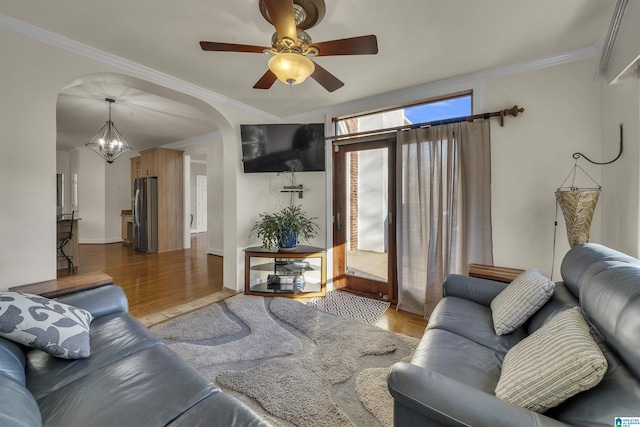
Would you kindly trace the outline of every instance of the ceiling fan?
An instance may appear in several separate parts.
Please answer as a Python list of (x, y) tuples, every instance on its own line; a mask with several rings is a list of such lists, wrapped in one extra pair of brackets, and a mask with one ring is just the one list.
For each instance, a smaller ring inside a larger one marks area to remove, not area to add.
[(315, 43), (305, 31), (320, 22), (324, 15), (325, 7), (324, 0), (260, 0), (259, 7), (266, 20), (275, 26), (276, 31), (271, 40), (272, 47), (201, 41), (200, 46), (205, 51), (216, 51), (262, 53), (272, 56), (269, 61), (269, 69), (253, 87), (257, 89), (269, 89), (277, 79), (289, 85), (299, 84), (310, 76), (331, 93), (345, 84), (328, 71), (313, 61), (308, 57), (326, 56), (376, 54), (378, 52), (377, 39), (375, 35), (362, 36)]

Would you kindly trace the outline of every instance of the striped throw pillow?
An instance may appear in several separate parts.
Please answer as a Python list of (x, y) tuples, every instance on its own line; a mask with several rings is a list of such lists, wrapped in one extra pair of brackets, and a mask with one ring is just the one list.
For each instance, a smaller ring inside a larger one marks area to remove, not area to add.
[(558, 405), (574, 395), (594, 387), (601, 381), (605, 374), (608, 366), (606, 359), (590, 333), (589, 328), (577, 306), (554, 316), (548, 323), (520, 342), (508, 351), (503, 362), (501, 375), (494, 394), (501, 399), (533, 411), (541, 413)]
[(531, 269), (524, 272), (515, 279), (501, 292), (493, 299), (490, 305), (494, 327), (496, 334), (501, 335), (507, 334), (512, 332), (526, 322), (527, 319), (531, 316), (547, 302), (554, 292), (555, 284), (550, 280), (542, 275), (538, 269)]

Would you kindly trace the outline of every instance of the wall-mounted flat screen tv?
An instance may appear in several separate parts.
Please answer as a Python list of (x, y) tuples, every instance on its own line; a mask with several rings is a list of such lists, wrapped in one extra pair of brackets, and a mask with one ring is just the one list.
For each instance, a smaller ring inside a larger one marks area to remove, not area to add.
[(325, 146), (324, 123), (316, 124), (275, 124), (241, 125), (241, 133), (243, 164), (245, 173), (269, 172), (298, 172), (325, 171)]

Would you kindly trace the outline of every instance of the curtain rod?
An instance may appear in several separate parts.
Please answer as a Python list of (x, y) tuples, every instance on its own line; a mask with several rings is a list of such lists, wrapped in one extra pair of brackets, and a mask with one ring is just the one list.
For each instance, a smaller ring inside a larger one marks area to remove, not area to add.
[(524, 108), (519, 108), (516, 104), (511, 108), (498, 111), (454, 118), (406, 125), (390, 128), (366, 131), (342, 135), (328, 136), (324, 140), (332, 140), (335, 142), (367, 136), (380, 135), (421, 128), (423, 128), (466, 121), (471, 122), (478, 119), (488, 120), (492, 117), (498, 117), (500, 122), (500, 126), (504, 126), (504, 120), (505, 116), (511, 116), (515, 117), (524, 112)]

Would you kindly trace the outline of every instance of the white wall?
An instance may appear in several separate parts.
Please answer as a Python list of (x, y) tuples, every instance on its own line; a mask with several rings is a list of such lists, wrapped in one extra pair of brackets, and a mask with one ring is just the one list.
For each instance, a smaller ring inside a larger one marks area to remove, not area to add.
[[(493, 119), (491, 128), (492, 150), (492, 210), (494, 261), (496, 265), (523, 268), (538, 267), (545, 275), (551, 272), (555, 209), (555, 192), (574, 165), (572, 153), (579, 151), (597, 158), (601, 151), (601, 85), (592, 78), (598, 61), (591, 59), (489, 80), (484, 83), (484, 111), (495, 111), (516, 104), (526, 109), (518, 118), (507, 118), (503, 128)], [(558, 214), (557, 249), (554, 279), (560, 280), (559, 263), (569, 248), (562, 215)], [(599, 204), (593, 218), (590, 241), (601, 242), (601, 209)], [(601, 167), (580, 163), (596, 181), (601, 182)]]
[[(105, 197), (105, 211), (104, 215), (105, 221), (104, 225), (105, 231), (105, 243), (122, 242), (122, 220), (121, 216), (122, 210), (131, 210), (131, 164), (130, 159), (138, 154), (132, 151), (122, 155), (111, 164), (105, 164), (105, 186), (103, 190)], [(96, 158), (100, 159), (99, 156), (93, 153)]]
[[(8, 31), (0, 29), (1, 49), (0, 76), (0, 165), (0, 241), (12, 243), (0, 246), (0, 290), (16, 285), (54, 279), (56, 270), (55, 234), (56, 196), (55, 176), (56, 172), (56, 151), (55, 140), (56, 130), (55, 113), (57, 94), (65, 78), (61, 78), (61, 68), (67, 68), (65, 61), (47, 46), (30, 40)], [(82, 64), (77, 64), (77, 72), (82, 72)]]
[(241, 172), (239, 179), (239, 185), (242, 190), (238, 193), (240, 208), (238, 212), (239, 225), (239, 246), (243, 247), (256, 245), (260, 246), (261, 242), (256, 235), (251, 233), (251, 228), (259, 218), (258, 214), (262, 212), (273, 213), (290, 204), (301, 206), (303, 210), (312, 217), (318, 217), (314, 221), (320, 226), (320, 233), (308, 243), (302, 243), (326, 248), (326, 232), (325, 228), (326, 218), (326, 189), (324, 172), (308, 172), (293, 174), (295, 185), (302, 184), (304, 188), (303, 199), (299, 198), (297, 193), (280, 193), (284, 186), (291, 185), (291, 173), (265, 173), (245, 174)]
[[(521, 117), (510, 119), (503, 129), (492, 120), (494, 257), (496, 264), (517, 267), (540, 267), (545, 274), (550, 272), (554, 211), (554, 192), (573, 164), (571, 153), (578, 151), (596, 155), (602, 153), (601, 142), (604, 127), (614, 126), (615, 119), (602, 121), (602, 88), (592, 80), (598, 62), (594, 59), (484, 81), (471, 81), (463, 85), (481, 89), (474, 96), (474, 103), (483, 98), (483, 105), (479, 112), (501, 109), (517, 103), (527, 109)], [(58, 93), (71, 80), (94, 73), (130, 73), (1, 29), (0, 86), (0, 241), (13, 243), (0, 247), (0, 288), (55, 278), (55, 238), (56, 104)], [(219, 229), (208, 237), (210, 251), (222, 249), (224, 253), (224, 285), (236, 289), (242, 288), (243, 247), (259, 243), (256, 239), (247, 237), (258, 212), (275, 209), (278, 197), (284, 204), (288, 196), (270, 194), (284, 184), (275, 174), (247, 175), (242, 173), (239, 124), (260, 123), (261, 119), (209, 100), (200, 103), (220, 129), (219, 142), (209, 143), (209, 166), (209, 228), (217, 221)], [(297, 174), (296, 181), (308, 189), (300, 202), (306, 211), (316, 216), (323, 229), (312, 245), (325, 246), (330, 232), (330, 222), (326, 215), (328, 202), (327, 175), (323, 173)], [(563, 223), (559, 218), (557, 260), (561, 259), (568, 248)], [(601, 213), (597, 208), (592, 228), (592, 241), (602, 241)], [(189, 98), (185, 102), (193, 102), (193, 97), (161, 87), (175, 99)], [(601, 169), (583, 165), (598, 181), (601, 177)], [(81, 200), (80, 215), (92, 208), (86, 198)], [(415, 100), (413, 94), (402, 99), (394, 98), (393, 105)], [(615, 178), (611, 184), (624, 184), (623, 180)], [(465, 89), (458, 83), (455, 92)], [(615, 210), (615, 201), (606, 204)], [(70, 153), (70, 169), (75, 161)], [(607, 154), (614, 149), (607, 145)]]
[(105, 225), (105, 189), (106, 177), (105, 168), (106, 162), (99, 156), (90, 150), (81, 147), (72, 149), (77, 160), (74, 164), (77, 168), (78, 192), (78, 215), (80, 219), (78, 226), (78, 239), (80, 244), (105, 243), (106, 234)]
[(640, 215), (639, 210), (640, 196), (640, 86), (638, 78), (611, 85), (602, 82), (603, 101), (602, 106), (602, 150), (600, 155), (594, 156), (595, 161), (609, 161), (615, 158), (619, 151), (619, 124), (624, 123), (624, 149), (622, 157), (613, 164), (602, 166), (603, 189), (601, 194), (602, 214), (602, 243), (636, 257), (639, 255), (639, 227)]
[[(241, 271), (238, 267), (240, 256), (235, 236), (236, 214), (236, 181), (235, 166), (239, 160), (239, 126), (229, 120), (239, 116), (246, 122), (256, 122), (246, 113), (239, 114), (211, 99), (205, 101), (150, 82), (130, 78), (131, 73), (0, 28), (0, 76), (0, 184), (0, 241), (13, 243), (0, 247), (0, 291), (12, 286), (54, 279), (56, 275), (55, 229), (56, 201), (56, 105), (59, 92), (80, 78), (99, 78), (107, 73), (109, 77), (134, 79), (140, 89), (192, 105), (203, 110), (220, 130), (222, 139), (231, 146), (230, 150), (223, 149), (224, 157), (231, 169), (224, 167), (226, 188), (223, 192), (225, 224), (230, 226), (224, 241), (225, 259), (225, 285), (237, 289)], [(89, 177), (88, 181), (106, 179), (106, 173), (92, 175), (78, 160), (85, 155), (70, 153), (70, 169), (76, 167), (80, 186), (88, 184), (81, 176)], [(94, 211), (104, 217), (106, 196), (96, 202), (100, 209), (91, 204), (91, 199), (85, 196), (80, 199), (80, 215)], [(91, 219), (79, 226), (81, 236), (85, 228), (91, 238), (106, 239), (106, 233), (93, 229), (94, 223)], [(86, 153), (95, 156), (96, 162), (101, 159), (93, 153)], [(167, 81), (157, 76), (154, 81)]]

